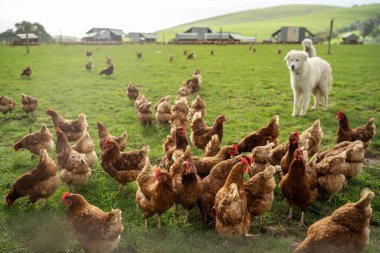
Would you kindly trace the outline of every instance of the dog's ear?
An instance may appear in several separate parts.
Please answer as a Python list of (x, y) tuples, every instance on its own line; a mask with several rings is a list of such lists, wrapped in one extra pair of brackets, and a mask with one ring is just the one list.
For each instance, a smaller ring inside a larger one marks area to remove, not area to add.
[(293, 50), (289, 52), (288, 52), (284, 59), (284, 61), (287, 61), (289, 57)]

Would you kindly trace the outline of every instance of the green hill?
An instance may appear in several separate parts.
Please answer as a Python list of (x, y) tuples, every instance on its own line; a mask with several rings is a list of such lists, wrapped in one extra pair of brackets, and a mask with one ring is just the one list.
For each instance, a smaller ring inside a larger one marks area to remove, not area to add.
[(335, 18), (334, 26), (334, 30), (340, 28), (348, 26), (357, 21), (362, 21), (374, 16), (380, 12), (380, 4), (371, 4), (369, 5), (357, 6), (348, 8), (344, 7), (329, 6), (323, 5), (286, 5), (260, 9), (256, 9), (219, 16), (207, 19), (200, 20), (174, 27), (163, 30), (157, 32), (161, 38), (165, 38), (166, 41), (174, 38), (176, 33), (180, 33), (193, 26), (206, 26), (216, 31), (220, 30), (239, 33), (245, 36), (256, 36), (258, 41), (271, 37), (271, 34), (277, 30), (282, 26), (306, 26), (312, 33), (327, 32), (329, 28), (329, 22), (331, 18)]

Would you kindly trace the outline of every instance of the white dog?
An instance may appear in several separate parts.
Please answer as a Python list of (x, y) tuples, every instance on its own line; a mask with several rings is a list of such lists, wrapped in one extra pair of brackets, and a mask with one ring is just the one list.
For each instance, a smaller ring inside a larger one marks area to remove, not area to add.
[(303, 51), (307, 53), (309, 56), (310, 57), (315, 57), (317, 56), (316, 51), (316, 50), (311, 39), (310, 39), (307, 38), (302, 41)]
[[(298, 115), (303, 116), (306, 114), (310, 99), (310, 92), (314, 97), (314, 105), (312, 109), (317, 108), (319, 98), (323, 98), (324, 102), (324, 110), (328, 110), (328, 94), (332, 86), (332, 70), (328, 62), (318, 57), (309, 58), (306, 52), (291, 50), (286, 56), (284, 60), (286, 61), (290, 72), (291, 85), (293, 90), (294, 100), (292, 117)], [(298, 107), (301, 102), (301, 112), (299, 113)]]

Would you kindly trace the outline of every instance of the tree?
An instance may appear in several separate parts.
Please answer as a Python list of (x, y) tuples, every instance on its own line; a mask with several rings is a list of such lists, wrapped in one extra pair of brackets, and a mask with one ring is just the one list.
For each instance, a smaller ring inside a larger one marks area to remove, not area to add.
[(25, 21), (20, 22), (22, 23), (17, 23), (15, 24), (16, 30), (16, 34), (19, 33), (25, 33), (26, 35), (26, 51), (28, 55), (29, 53), (29, 34), (37, 29), (36, 28), (35, 22), (33, 25), (31, 22)]
[(373, 19), (369, 19), (362, 23), (361, 28), (361, 33), (363, 37), (363, 41), (365, 37), (371, 34), (374, 29), (376, 25)]

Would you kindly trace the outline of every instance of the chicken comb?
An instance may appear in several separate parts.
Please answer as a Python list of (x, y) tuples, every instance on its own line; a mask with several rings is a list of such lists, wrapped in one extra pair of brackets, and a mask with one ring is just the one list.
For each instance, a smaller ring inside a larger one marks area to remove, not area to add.
[(157, 168), (155, 172), (156, 177), (160, 175), (161, 173), (161, 168)]
[(182, 133), (186, 133), (186, 129), (183, 125), (182, 129)]
[(343, 112), (343, 110), (340, 110), (338, 111), (336, 116), (339, 117), (340, 117), (340, 116)]
[(56, 129), (56, 132), (62, 132), (62, 131), (58, 126)]
[(232, 144), (233, 147), (236, 153), (238, 153), (238, 146), (236, 144)]
[(62, 196), (61, 200), (62, 202), (66, 200), (65, 199), (71, 194), (69, 192), (65, 192)]
[(253, 162), (253, 157), (251, 155), (249, 158), (249, 164), (252, 164)]
[(296, 134), (297, 137), (299, 137), (299, 133), (297, 129), (296, 131), (295, 129), (294, 134)]
[(108, 140), (107, 138), (106, 141), (105, 140), (104, 145), (111, 143), (110, 142), (109, 138)]
[(247, 165), (249, 164), (247, 159), (244, 157), (242, 157), (241, 162)]
[(45, 109), (45, 113), (46, 113), (51, 109), (47, 108)]
[(224, 120), (225, 119), (225, 115), (223, 114), (221, 114), (221, 116)]

